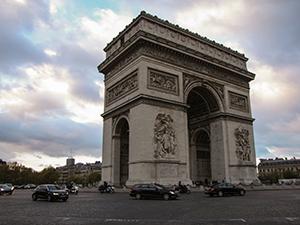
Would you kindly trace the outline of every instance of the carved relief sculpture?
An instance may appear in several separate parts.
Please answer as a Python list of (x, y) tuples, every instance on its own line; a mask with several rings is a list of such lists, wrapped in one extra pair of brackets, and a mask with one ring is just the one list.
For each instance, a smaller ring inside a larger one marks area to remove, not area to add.
[(172, 124), (173, 120), (170, 115), (166, 115), (165, 113), (159, 113), (156, 118), (155, 120), (154, 129), (154, 142), (155, 146), (154, 157), (158, 159), (173, 158), (175, 157), (176, 147), (177, 147), (176, 142), (175, 130), (174, 129)]
[(107, 89), (106, 94), (106, 103), (107, 105), (120, 98), (120, 97), (130, 93), (138, 88), (137, 72), (135, 70), (135, 72), (117, 83), (111, 87)]
[(244, 111), (248, 112), (248, 101), (247, 96), (246, 96), (231, 92), (229, 92), (230, 107), (234, 109), (241, 110), (239, 111)]
[(164, 72), (151, 69), (149, 69), (148, 72), (148, 87), (149, 89), (153, 89), (164, 92), (178, 95), (178, 77), (174, 75), (170, 74)]
[(250, 148), (249, 137), (249, 132), (247, 129), (241, 128), (236, 128), (235, 130), (236, 146), (236, 154), (238, 159), (245, 161), (250, 161), (251, 147)]

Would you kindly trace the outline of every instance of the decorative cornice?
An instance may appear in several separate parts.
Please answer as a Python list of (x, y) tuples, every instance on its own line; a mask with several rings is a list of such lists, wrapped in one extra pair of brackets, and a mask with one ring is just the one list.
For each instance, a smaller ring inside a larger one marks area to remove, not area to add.
[[(243, 76), (248, 77), (249, 81), (254, 79), (255, 75), (245, 69), (215, 58), (210, 55), (202, 53), (198, 51), (191, 49), (179, 44), (171, 42), (165, 39), (143, 31), (139, 31), (133, 35), (128, 41), (124, 43), (124, 45), (116, 50), (113, 54), (106, 58), (104, 62), (101, 63), (98, 67), (99, 72), (103, 72), (104, 74), (113, 73), (115, 71), (111, 71), (109, 65), (113, 63), (117, 63), (121, 61), (123, 65), (127, 65), (131, 59), (135, 57), (135, 54), (139, 54), (137, 50), (139, 47), (143, 47), (145, 45), (135, 45), (135, 43), (140, 41), (140, 40), (153, 42), (159, 45), (163, 45), (171, 50), (178, 51), (184, 55), (197, 58), (197, 59), (205, 62), (209, 65), (212, 64), (218, 67), (222, 67), (230, 70), (235, 73), (237, 73)], [(122, 54), (123, 59), (119, 59)], [(134, 52), (133, 54), (128, 51)]]
[(257, 166), (254, 164), (230, 164), (229, 167), (252, 167), (256, 168)]
[(254, 78), (254, 74), (244, 70), (245, 73), (240, 72), (221, 67), (202, 60), (196, 57), (159, 45), (155, 44), (155, 43), (143, 40), (139, 40), (134, 43), (126, 52), (122, 52), (122, 57), (118, 56), (113, 62), (108, 63), (104, 62), (99, 66), (99, 70), (105, 74), (105, 80), (107, 80), (114, 76), (118, 72), (130, 63), (141, 56), (145, 56), (169, 63), (174, 64), (177, 66), (181, 67), (214, 77), (215, 78), (238, 85), (242, 87), (249, 88), (248, 82)]
[(195, 118), (191, 121), (189, 121), (190, 125), (193, 126), (194, 124), (198, 124), (201, 122), (205, 122), (205, 123), (213, 121), (220, 119), (242, 123), (252, 125), (255, 119), (250, 117), (240, 116), (235, 114), (222, 112), (214, 112), (216, 113), (211, 113), (211, 114), (200, 117)]
[(121, 114), (140, 104), (145, 104), (162, 107), (174, 109), (182, 111), (186, 111), (188, 106), (185, 104), (178, 102), (165, 99), (157, 97), (152, 97), (154, 96), (140, 94), (132, 99), (129, 100), (105, 112), (101, 115), (104, 119), (107, 119)]
[[(245, 55), (241, 53), (207, 38), (202, 36), (197, 33), (192, 32), (168, 21), (167, 20), (163, 20), (144, 11), (143, 11), (135, 18), (134, 18), (130, 24), (126, 26), (124, 30), (123, 30), (109, 43), (107, 45), (104, 49), (104, 51), (108, 51), (113, 45), (117, 44), (118, 40), (136, 26), (142, 19), (153, 22), (171, 30), (175, 31), (201, 42), (202, 43), (206, 44), (215, 48), (221, 50), (230, 54), (245, 61), (249, 60), (245, 57)], [(138, 27), (134, 29), (138, 30)]]
[(156, 159), (154, 160), (140, 160), (127, 163), (130, 164), (134, 164), (145, 163), (156, 164), (160, 163), (173, 164), (177, 164), (186, 165), (186, 163), (183, 163), (178, 160), (170, 159)]
[[(185, 104), (179, 103), (181, 102), (171, 101), (166, 99), (140, 94), (134, 98), (123, 103), (118, 106), (111, 109), (105, 112), (101, 115), (104, 119), (105, 120), (109, 118), (115, 117), (125, 113), (129, 113), (130, 109), (140, 104), (145, 104), (149, 105), (156, 106), (178, 110), (185, 112), (187, 112), (187, 110), (189, 106)], [(223, 119), (252, 125), (255, 119), (250, 117), (240, 116), (235, 114), (222, 112), (215, 112), (217, 113), (212, 113), (209, 115), (199, 118), (199, 121), (195, 121), (195, 123), (197, 123), (205, 120), (206, 121), (211, 121), (219, 119)]]

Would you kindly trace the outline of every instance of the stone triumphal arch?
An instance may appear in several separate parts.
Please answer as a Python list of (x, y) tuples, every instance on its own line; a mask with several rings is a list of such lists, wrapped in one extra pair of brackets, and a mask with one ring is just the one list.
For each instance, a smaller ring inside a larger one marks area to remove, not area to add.
[(247, 70), (246, 63), (248, 59), (242, 54), (215, 42), (146, 13), (142, 12), (139, 16), (132, 21), (124, 30), (105, 47), (106, 59), (98, 67), (99, 71), (105, 75), (105, 93), (103, 144), (102, 179), (117, 185), (129, 185), (146, 182), (158, 182), (164, 184), (173, 184), (179, 181), (190, 183), (194, 181), (209, 182), (214, 180), (219, 181), (224, 180), (235, 183), (249, 183), (256, 179), (256, 169), (252, 119), (249, 94), (249, 82), (254, 79), (255, 75)]

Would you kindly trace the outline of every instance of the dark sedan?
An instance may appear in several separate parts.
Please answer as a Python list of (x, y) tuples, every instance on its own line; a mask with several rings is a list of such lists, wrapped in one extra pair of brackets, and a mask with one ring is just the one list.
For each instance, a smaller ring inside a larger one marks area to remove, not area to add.
[(67, 200), (69, 196), (68, 191), (67, 191), (64, 189), (62, 189), (55, 185), (51, 184), (45, 184), (43, 185), (39, 185), (34, 191), (32, 195), (32, 200), (35, 201), (38, 199), (45, 199), (49, 201), (58, 200), (67, 201)]
[(205, 189), (205, 194), (212, 196), (216, 195), (220, 197), (224, 196), (225, 195), (237, 195), (244, 196), (246, 192), (244, 188), (237, 186), (234, 185), (229, 183), (220, 183), (222, 184), (217, 184), (209, 187)]
[(130, 192), (130, 196), (137, 198), (135, 199), (150, 198), (162, 198), (166, 200), (172, 199), (176, 199), (178, 196), (174, 191), (170, 190), (163, 186), (158, 184), (137, 184), (133, 186)]

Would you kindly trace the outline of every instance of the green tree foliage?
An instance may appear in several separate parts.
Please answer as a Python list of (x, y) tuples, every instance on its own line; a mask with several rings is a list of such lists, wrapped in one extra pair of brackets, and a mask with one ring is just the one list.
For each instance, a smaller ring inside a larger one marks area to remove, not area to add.
[(11, 183), (15, 185), (18, 185), (31, 183), (36, 184), (49, 183), (53, 183), (57, 181), (59, 177), (59, 173), (52, 167), (46, 168), (40, 172), (37, 172), (30, 168), (27, 168), (23, 166), (16, 166), (10, 169), (8, 165), (0, 165), (0, 183)]
[(260, 179), (262, 183), (271, 183), (269, 184), (278, 183), (279, 178), (280, 179), (291, 179), (300, 178), (300, 172), (298, 171), (292, 171), (288, 170), (283, 172), (274, 171), (272, 172), (259, 175), (259, 179)]
[(88, 179), (88, 183), (90, 184), (94, 184), (100, 181), (101, 179), (101, 173), (97, 172), (92, 172), (94, 173), (89, 174)]

